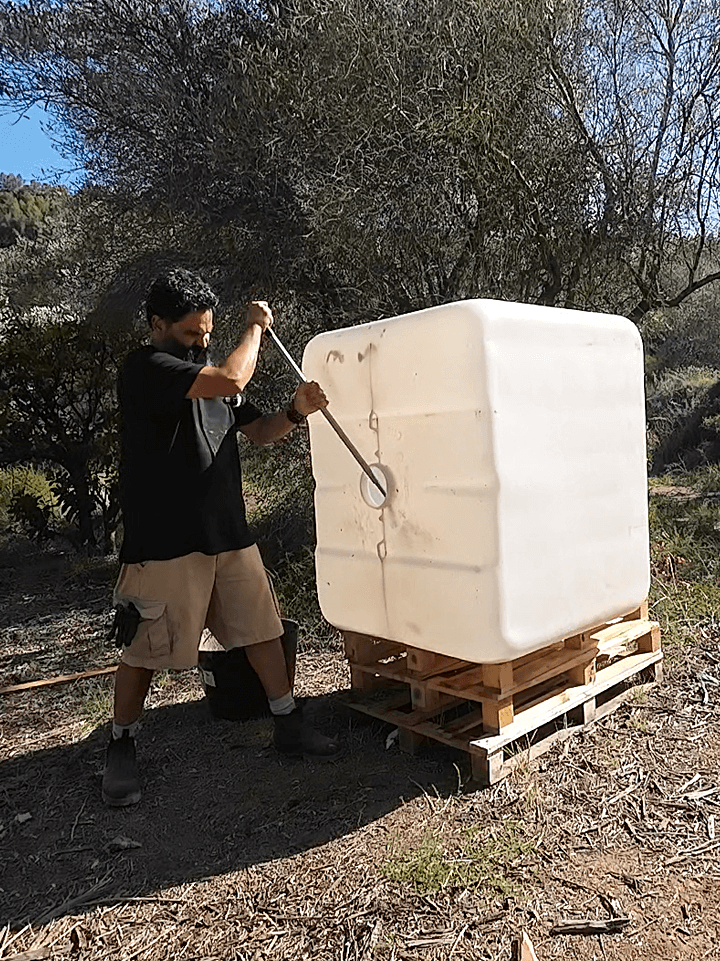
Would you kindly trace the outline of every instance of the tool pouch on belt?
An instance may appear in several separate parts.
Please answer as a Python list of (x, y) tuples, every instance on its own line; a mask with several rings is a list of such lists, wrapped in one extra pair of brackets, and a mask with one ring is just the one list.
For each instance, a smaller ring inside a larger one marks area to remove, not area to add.
[(137, 632), (141, 617), (140, 613), (133, 602), (116, 604), (114, 608), (114, 620), (108, 635), (108, 640), (114, 639), (117, 647), (122, 650), (126, 646), (130, 645)]

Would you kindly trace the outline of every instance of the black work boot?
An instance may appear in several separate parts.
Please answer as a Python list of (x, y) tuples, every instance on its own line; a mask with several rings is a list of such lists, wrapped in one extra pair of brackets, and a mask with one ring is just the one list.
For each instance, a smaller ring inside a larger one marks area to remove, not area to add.
[(124, 807), (137, 803), (141, 797), (141, 787), (137, 771), (135, 745), (135, 740), (126, 729), (120, 738), (112, 738), (108, 746), (102, 784), (102, 796), (106, 804), (115, 807)]
[(320, 760), (335, 760), (340, 754), (340, 746), (336, 739), (326, 737), (314, 729), (303, 717), (302, 709), (297, 705), (291, 713), (284, 715), (274, 715), (274, 746), (281, 753), (289, 756)]

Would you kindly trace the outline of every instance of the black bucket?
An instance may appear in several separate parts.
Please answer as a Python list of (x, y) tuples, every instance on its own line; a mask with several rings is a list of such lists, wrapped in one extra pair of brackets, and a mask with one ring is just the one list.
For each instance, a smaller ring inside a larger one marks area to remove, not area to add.
[[(227, 650), (199, 650), (198, 663), (202, 682), (212, 715), (218, 718), (239, 721), (269, 716), (270, 712), (266, 694), (258, 677), (249, 662), (244, 647)], [(298, 638), (298, 623), (283, 618), (282, 622), (284, 630), (282, 642), (291, 690), (293, 690)]]

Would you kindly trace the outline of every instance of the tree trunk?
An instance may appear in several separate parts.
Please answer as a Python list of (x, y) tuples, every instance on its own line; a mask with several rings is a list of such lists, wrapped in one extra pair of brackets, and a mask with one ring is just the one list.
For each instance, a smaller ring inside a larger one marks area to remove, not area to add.
[(111, 483), (107, 490), (107, 502), (103, 502), (102, 507), (103, 535), (103, 552), (105, 556), (115, 552), (116, 546), (114, 535), (119, 525), (120, 520), (119, 483)]
[(70, 479), (75, 495), (75, 505), (80, 545), (90, 553), (95, 552), (97, 545), (93, 524), (94, 500), (90, 492), (90, 486), (87, 465), (76, 465), (74, 469), (70, 471)]

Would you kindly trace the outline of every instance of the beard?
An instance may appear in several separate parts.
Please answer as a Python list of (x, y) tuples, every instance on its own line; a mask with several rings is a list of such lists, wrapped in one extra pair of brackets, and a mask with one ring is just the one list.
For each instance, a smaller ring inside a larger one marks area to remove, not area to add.
[(185, 346), (173, 338), (169, 338), (162, 346), (162, 350), (171, 354), (181, 360), (187, 361), (196, 364), (207, 365), (207, 348), (195, 345), (190, 347)]
[(199, 346), (193, 346), (188, 349), (186, 359), (191, 362), (197, 364), (202, 364), (204, 367), (207, 363), (207, 349)]

